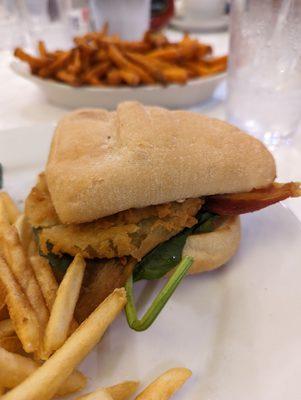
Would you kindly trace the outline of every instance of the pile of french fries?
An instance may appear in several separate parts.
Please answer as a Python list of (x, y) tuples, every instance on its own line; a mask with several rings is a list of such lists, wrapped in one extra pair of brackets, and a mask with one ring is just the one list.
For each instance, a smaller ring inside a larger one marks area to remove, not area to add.
[[(9, 195), (1, 191), (0, 196), (0, 400), (47, 400), (82, 390), (86, 386), (87, 378), (76, 369), (78, 365), (100, 340), (107, 329), (125, 306), (127, 300), (124, 288), (114, 290), (80, 326), (75, 320), (74, 311), (79, 296), (86, 265), (81, 255), (77, 255), (68, 268), (62, 281), (58, 284), (47, 260), (38, 254), (31, 227), (26, 218), (18, 209)], [(187, 368), (173, 368), (164, 373), (147, 387), (137, 396), (135, 400), (166, 400), (185, 383), (192, 373)], [(137, 389), (139, 381), (126, 381), (113, 386), (100, 388), (93, 392), (77, 397), (78, 400), (128, 400)]]
[(38, 45), (39, 56), (30, 55), (20, 48), (16, 48), (14, 53), (16, 57), (29, 64), (31, 73), (41, 78), (53, 79), (74, 86), (90, 85), (95, 86), (118, 86), (125, 85), (130, 86), (160, 84), (165, 85), (172, 83), (185, 84), (189, 79), (206, 76), (225, 71), (227, 67), (227, 56), (213, 57), (211, 46), (202, 43), (185, 34), (180, 42), (172, 43), (162, 33), (146, 32), (142, 41), (124, 41), (117, 35), (108, 35), (108, 27), (106, 24), (100, 32), (92, 32), (80, 37), (74, 38), (75, 47), (67, 51), (58, 50), (53, 52), (47, 50), (44, 42), (40, 41)]

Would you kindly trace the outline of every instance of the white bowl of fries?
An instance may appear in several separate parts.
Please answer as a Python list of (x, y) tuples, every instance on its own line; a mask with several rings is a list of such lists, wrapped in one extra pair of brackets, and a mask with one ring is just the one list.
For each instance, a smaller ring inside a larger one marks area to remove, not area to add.
[(185, 35), (180, 42), (171, 42), (162, 34), (146, 33), (143, 40), (135, 42), (122, 41), (117, 35), (109, 36), (104, 30), (100, 32), (94, 32), (74, 39), (75, 45), (71, 50), (49, 52), (42, 41), (38, 43), (38, 56), (30, 55), (18, 47), (15, 51), (16, 60), (12, 62), (11, 67), (19, 75), (31, 81), (41, 89), (50, 102), (67, 108), (86, 107), (103, 107), (109, 109), (115, 109), (118, 103), (127, 100), (135, 100), (150, 105), (164, 106), (171, 108), (189, 107), (204, 101), (211, 97), (218, 84), (224, 79), (227, 62), (227, 56), (213, 57), (211, 46), (200, 42)]

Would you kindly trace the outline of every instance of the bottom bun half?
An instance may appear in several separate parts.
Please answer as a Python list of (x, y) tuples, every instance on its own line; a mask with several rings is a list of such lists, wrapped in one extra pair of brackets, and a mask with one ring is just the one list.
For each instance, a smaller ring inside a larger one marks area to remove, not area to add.
[(189, 271), (189, 274), (194, 274), (212, 270), (221, 266), (231, 259), (237, 250), (240, 242), (241, 233), (240, 224), (240, 220), (238, 216), (227, 218), (215, 231), (208, 233), (203, 233), (189, 236), (183, 250), (183, 256), (190, 256), (194, 258), (194, 262)]

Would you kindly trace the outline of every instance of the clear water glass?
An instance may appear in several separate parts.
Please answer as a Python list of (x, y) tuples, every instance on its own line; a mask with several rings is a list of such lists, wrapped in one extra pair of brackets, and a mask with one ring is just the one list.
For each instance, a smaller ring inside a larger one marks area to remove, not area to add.
[(301, 0), (233, 0), (231, 4), (230, 35), (230, 55), (228, 81), (227, 117), (229, 121), (264, 141), (268, 145), (273, 146), (282, 141), (287, 141), (297, 130), (301, 120)]

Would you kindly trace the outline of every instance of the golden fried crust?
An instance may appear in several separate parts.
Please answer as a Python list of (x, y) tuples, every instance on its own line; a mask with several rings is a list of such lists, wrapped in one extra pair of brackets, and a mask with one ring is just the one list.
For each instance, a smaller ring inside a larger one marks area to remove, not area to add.
[(26, 202), (26, 214), (31, 224), (36, 227), (43, 227), (38, 232), (41, 250), (47, 255), (47, 242), (53, 246), (51, 251), (56, 254), (66, 253), (74, 256), (79, 252), (86, 258), (110, 258), (126, 256), (131, 256), (138, 260), (160, 243), (165, 241), (187, 227), (193, 226), (197, 221), (195, 216), (203, 204), (203, 199), (188, 199), (182, 202), (173, 202), (160, 205), (146, 207), (141, 209), (131, 209), (89, 223), (65, 225), (61, 224), (54, 210), (44, 177), (40, 175), (38, 183), (29, 196)]
[(48, 190), (44, 172), (38, 175), (37, 183), (32, 189), (25, 202), (25, 213), (31, 225), (36, 228), (41, 227), (47, 227), (56, 225), (60, 224), (60, 221), (55, 210)]
[(189, 199), (182, 203), (178, 203), (174, 202), (160, 206), (151, 206), (144, 209), (134, 209), (120, 213), (110, 217), (83, 224), (59, 225), (47, 228), (43, 228), (39, 233), (40, 245), (42, 252), (47, 253), (47, 241), (53, 245), (52, 252), (56, 254), (65, 253), (75, 256), (77, 253), (81, 253), (85, 258), (109, 258), (127, 256), (131, 256), (138, 260), (160, 243), (165, 241), (187, 227), (193, 226), (197, 221), (194, 217), (200, 208), (202, 203), (201, 199)]

